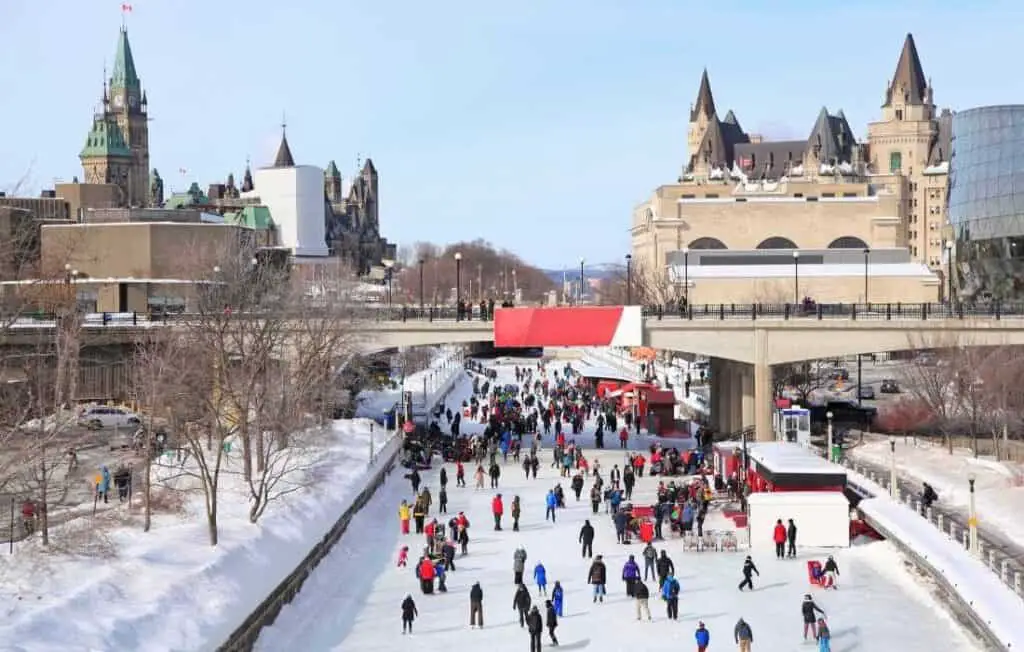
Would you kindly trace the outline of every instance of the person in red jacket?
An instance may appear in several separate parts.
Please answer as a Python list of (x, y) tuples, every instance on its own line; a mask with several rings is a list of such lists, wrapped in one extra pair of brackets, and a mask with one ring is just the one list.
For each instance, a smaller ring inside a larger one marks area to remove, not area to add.
[(627, 443), (629, 435), (627, 428), (622, 428), (619, 434), (620, 446), (623, 450), (627, 448)]
[(776, 555), (779, 560), (785, 558), (785, 546), (787, 539), (787, 531), (781, 519), (778, 519), (774, 529), (773, 538), (775, 545)]
[(501, 494), (497, 494), (492, 501), (492, 513), (494, 517), (494, 524), (495, 522), (494, 531), (502, 531), (501, 522), (504, 509)]
[(424, 594), (432, 594), (435, 574), (434, 564), (429, 557), (424, 557), (417, 566), (417, 573), (420, 579), (421, 589)]

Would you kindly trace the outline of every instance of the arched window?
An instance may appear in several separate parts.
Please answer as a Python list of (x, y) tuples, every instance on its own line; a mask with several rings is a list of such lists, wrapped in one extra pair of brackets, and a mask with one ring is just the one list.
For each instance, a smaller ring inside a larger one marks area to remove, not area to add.
[(724, 242), (716, 238), (710, 237), (702, 237), (692, 241), (689, 245), (689, 249), (706, 250), (725, 250), (727, 247)]
[(828, 246), (829, 249), (868, 249), (868, 244), (861, 239), (853, 236), (843, 236), (832, 241)]
[(791, 239), (776, 236), (765, 239), (755, 247), (760, 250), (767, 249), (797, 249), (799, 248)]

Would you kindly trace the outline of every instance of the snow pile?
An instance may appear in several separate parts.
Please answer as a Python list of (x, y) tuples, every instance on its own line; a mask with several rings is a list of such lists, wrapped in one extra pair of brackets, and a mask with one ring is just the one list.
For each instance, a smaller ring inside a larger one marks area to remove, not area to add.
[(271, 505), (257, 525), (249, 524), (247, 494), (240, 475), (231, 472), (221, 477), (218, 547), (209, 546), (202, 494), (185, 494), (178, 513), (154, 514), (151, 533), (142, 532), (140, 510), (114, 509), (102, 516), (52, 529), (55, 551), (41, 551), (36, 540), (18, 544), (14, 554), (1, 556), (0, 573), (4, 588), (0, 598), (6, 617), (0, 627), (0, 640), (19, 642), (18, 650), (27, 652), (72, 649), (123, 650), (212, 649), (226, 638), (329, 530), (377, 468), (367, 466), (373, 437), (379, 451), (386, 434), (365, 420), (337, 421), (325, 434), (315, 470), (316, 484), (288, 495)]
[[(1000, 532), (1024, 546), (1024, 522), (1019, 518), (1024, 511), (1024, 487), (1019, 484), (1024, 468), (1017, 464), (997, 462), (982, 458), (974, 458), (969, 451), (955, 449), (952, 455), (944, 447), (913, 439), (896, 437), (896, 464), (898, 472), (921, 482), (927, 482), (935, 488), (941, 503), (967, 508), (969, 500), (969, 475), (974, 474), (976, 507), (980, 520)], [(849, 451), (853, 457), (888, 468), (891, 463), (890, 441), (886, 438), (867, 442)]]

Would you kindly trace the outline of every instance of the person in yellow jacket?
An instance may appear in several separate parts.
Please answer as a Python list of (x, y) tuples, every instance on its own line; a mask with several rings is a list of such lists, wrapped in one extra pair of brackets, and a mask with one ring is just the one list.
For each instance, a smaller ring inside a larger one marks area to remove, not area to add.
[(406, 500), (403, 499), (399, 507), (398, 513), (400, 521), (401, 533), (405, 535), (409, 534), (411, 511), (409, 506)]

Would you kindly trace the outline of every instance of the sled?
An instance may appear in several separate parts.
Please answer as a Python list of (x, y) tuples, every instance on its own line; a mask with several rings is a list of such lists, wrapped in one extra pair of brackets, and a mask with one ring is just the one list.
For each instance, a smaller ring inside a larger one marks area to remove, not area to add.
[(822, 564), (818, 561), (812, 560), (807, 562), (807, 566), (809, 583), (813, 586), (823, 586), (823, 579)]

